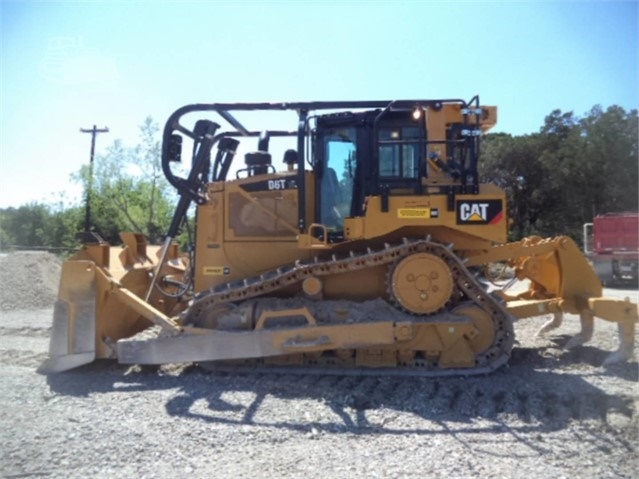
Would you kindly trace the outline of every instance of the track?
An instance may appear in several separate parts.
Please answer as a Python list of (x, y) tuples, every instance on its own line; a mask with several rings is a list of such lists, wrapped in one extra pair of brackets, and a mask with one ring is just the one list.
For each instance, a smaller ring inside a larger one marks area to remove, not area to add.
[[(445, 307), (432, 314), (408, 317), (415, 322), (423, 321), (431, 323), (444, 322), (450, 317), (445, 314), (456, 306), (471, 304), (480, 308), (492, 318), (495, 334), (492, 344), (484, 351), (476, 355), (474, 368), (442, 368), (436, 362), (415, 354), (411, 360), (398, 360), (398, 369), (353, 369), (349, 371), (339, 368), (317, 366), (317, 357), (305, 358), (303, 367), (296, 369), (303, 373), (315, 370), (323, 373), (383, 375), (387, 374), (431, 376), (482, 374), (493, 371), (507, 362), (514, 342), (512, 319), (501, 302), (485, 290), (465, 267), (462, 262), (452, 251), (452, 247), (436, 243), (427, 238), (419, 240), (404, 239), (400, 244), (386, 244), (382, 249), (375, 251), (371, 249), (360, 253), (351, 252), (345, 257), (333, 256), (327, 259), (316, 258), (310, 262), (299, 262), (294, 265), (268, 272), (257, 277), (218, 286), (195, 296), (193, 304), (183, 315), (184, 324), (199, 324), (214, 309), (229, 303), (241, 304), (252, 299), (276, 294), (280, 289), (300, 284), (305, 279), (311, 277), (323, 277), (385, 265), (391, 266), (414, 254), (427, 253), (441, 259), (451, 271), (455, 289), (461, 294), (452, 295)], [(246, 360), (240, 365), (253, 370), (258, 366), (268, 369), (269, 360)], [(307, 306), (312, 310), (314, 302), (308, 301)], [(286, 366), (285, 370), (292, 370), (291, 366)], [(396, 310), (397, 315), (404, 314)]]

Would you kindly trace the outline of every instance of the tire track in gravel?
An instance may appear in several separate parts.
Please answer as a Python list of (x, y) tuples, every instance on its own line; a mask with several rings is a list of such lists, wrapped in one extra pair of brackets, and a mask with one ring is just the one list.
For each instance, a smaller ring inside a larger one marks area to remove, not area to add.
[(37, 368), (48, 356), (48, 352), (50, 332), (50, 327), (43, 328), (35, 327), (0, 327), (0, 363), (6, 365), (33, 368)]
[[(298, 380), (294, 374), (286, 375), (286, 384), (277, 384), (278, 379), (256, 373), (247, 375), (252, 380), (235, 383), (237, 390), (251, 390), (257, 385), (277, 397), (295, 397), (323, 401), (336, 408), (348, 408), (361, 412), (390, 409), (402, 414), (416, 414), (428, 420), (441, 421), (465, 421), (477, 419), (499, 422), (514, 421), (520, 428), (529, 429), (558, 430), (575, 423), (587, 423), (601, 427), (612, 426), (626, 430), (636, 424), (636, 403), (638, 398), (630, 394), (616, 394), (597, 388), (578, 377), (553, 372), (518, 369), (505, 373), (467, 378), (423, 378), (322, 375), (300, 375)], [(290, 384), (295, 384), (297, 393), (291, 394)]]
[(2, 349), (0, 352), (0, 363), (6, 365), (24, 367), (36, 369), (48, 357), (48, 353), (44, 352), (40, 353), (35, 353), (31, 351), (7, 350)]
[(40, 337), (49, 338), (51, 333), (51, 328), (42, 328), (26, 327), (16, 328), (0, 327), (0, 336), (9, 336), (32, 337)]

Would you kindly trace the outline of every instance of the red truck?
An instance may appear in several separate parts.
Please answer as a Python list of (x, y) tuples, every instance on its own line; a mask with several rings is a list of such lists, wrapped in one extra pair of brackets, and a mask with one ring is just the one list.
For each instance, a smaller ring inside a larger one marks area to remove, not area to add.
[(625, 212), (623, 213), (610, 213), (596, 216), (592, 222), (584, 224), (584, 251), (592, 263), (595, 270), (604, 285), (609, 285), (624, 282), (631, 282), (636, 286), (638, 282), (639, 248), (639, 212)]

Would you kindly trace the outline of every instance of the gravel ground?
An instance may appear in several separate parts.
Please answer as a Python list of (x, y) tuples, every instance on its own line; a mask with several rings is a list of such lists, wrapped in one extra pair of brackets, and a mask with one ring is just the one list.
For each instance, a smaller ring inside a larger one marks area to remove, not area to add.
[[(514, 325), (519, 341), (509, 365), (488, 376), (437, 379), (276, 374), (213, 374), (190, 365), (173, 365), (160, 368), (123, 367), (111, 362), (98, 362), (61, 375), (43, 376), (34, 372), (46, 355), (52, 315), (51, 296), (43, 306), (42, 298), (3, 287), (0, 317), (0, 474), (5, 478), (32, 477), (81, 478), (101, 476), (113, 478), (234, 477), (268, 478), (355, 477), (406, 477), (603, 478), (636, 477), (638, 464), (638, 362), (599, 367), (606, 354), (617, 346), (616, 326), (599, 320), (594, 338), (587, 346), (568, 352), (560, 348), (579, 327), (577, 317), (567, 316), (562, 327), (544, 340), (533, 336), (546, 318), (523, 319)], [(34, 273), (50, 279), (56, 266), (51, 258), (35, 260), (41, 269), (24, 269), (24, 277), (7, 267), (13, 255), (0, 259), (3, 283), (19, 287), (40, 284)], [(638, 290), (605, 289), (608, 296), (639, 300)], [(24, 309), (15, 310), (14, 299), (20, 297)], [(11, 271), (12, 282), (6, 283), (7, 271)]]

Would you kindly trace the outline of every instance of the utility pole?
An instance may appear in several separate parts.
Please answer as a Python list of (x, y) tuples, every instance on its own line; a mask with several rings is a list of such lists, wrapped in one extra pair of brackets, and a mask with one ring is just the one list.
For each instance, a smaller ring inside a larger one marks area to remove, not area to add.
[(90, 202), (92, 190), (93, 176), (93, 168), (96, 138), (97, 134), (110, 132), (107, 127), (99, 129), (94, 124), (92, 129), (79, 128), (82, 133), (91, 133), (92, 137), (91, 145), (89, 169), (89, 173), (85, 203), (85, 214), (84, 229), (87, 234), (90, 230)]

